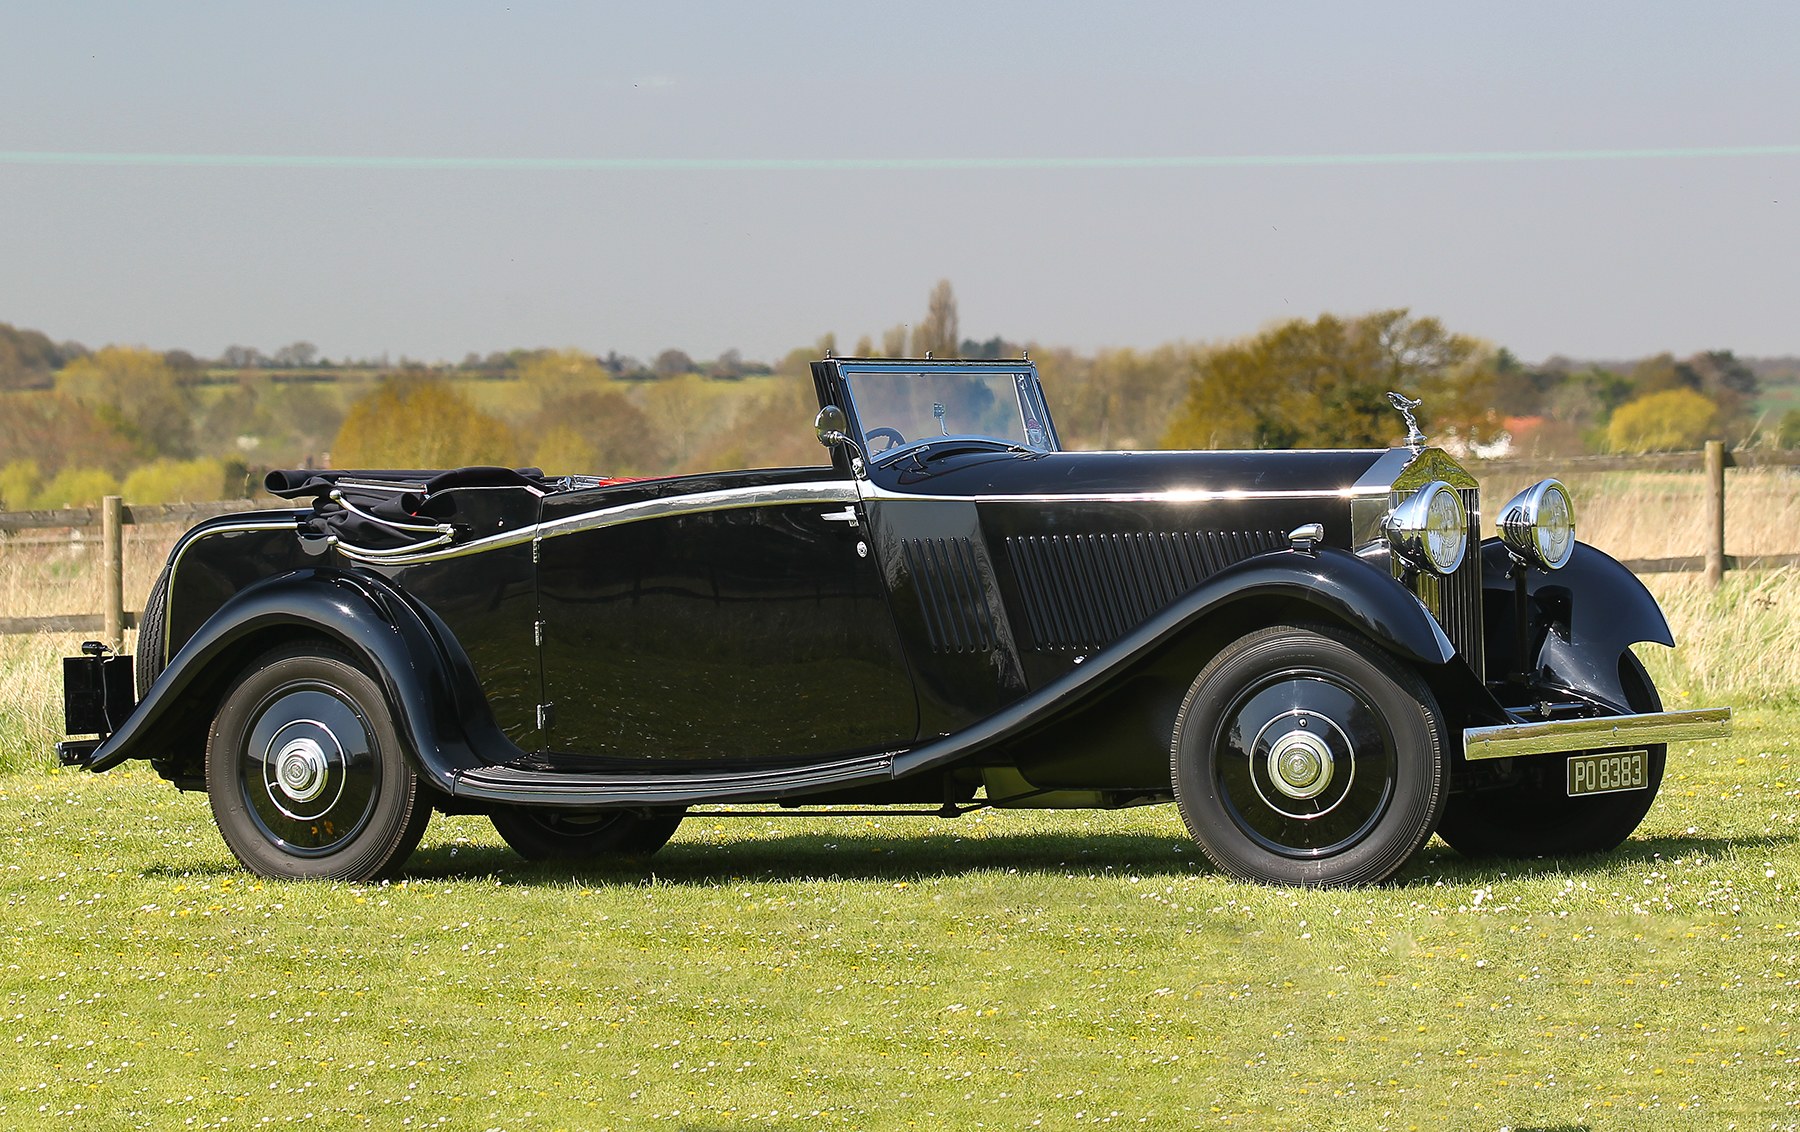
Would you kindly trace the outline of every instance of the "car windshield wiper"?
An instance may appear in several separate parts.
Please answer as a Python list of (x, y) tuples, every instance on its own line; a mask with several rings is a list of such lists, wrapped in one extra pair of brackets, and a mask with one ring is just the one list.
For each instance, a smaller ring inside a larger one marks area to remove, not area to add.
[(986, 449), (990, 447), (1000, 447), (1012, 452), (1031, 457), (1047, 456), (1047, 451), (996, 438), (982, 437), (955, 437), (923, 442), (914, 448), (915, 461), (920, 461), (961, 451)]

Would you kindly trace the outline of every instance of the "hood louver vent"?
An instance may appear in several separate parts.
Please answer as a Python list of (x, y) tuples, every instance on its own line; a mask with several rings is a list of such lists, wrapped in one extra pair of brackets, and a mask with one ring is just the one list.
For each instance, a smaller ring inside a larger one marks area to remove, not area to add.
[(1213, 574), (1243, 559), (1285, 546), (1285, 536), (1275, 531), (1181, 532), (1009, 537), (1005, 543), (1018, 582), (1034, 648), (1048, 652), (1097, 650), (1125, 635)]
[(942, 653), (975, 653), (991, 651), (996, 645), (997, 635), (976, 565), (976, 555), (970, 540), (965, 538), (902, 539), (901, 549), (904, 565), (914, 584), (932, 651)]

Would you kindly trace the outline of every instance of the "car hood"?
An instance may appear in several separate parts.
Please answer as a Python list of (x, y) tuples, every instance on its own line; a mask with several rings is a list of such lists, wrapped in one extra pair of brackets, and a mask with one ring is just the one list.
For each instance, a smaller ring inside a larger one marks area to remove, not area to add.
[(951, 497), (1066, 496), (1078, 497), (1148, 493), (1345, 494), (1357, 488), (1386, 490), (1413, 456), (1405, 449), (1377, 450), (1165, 451), (1131, 452), (1059, 452), (1040, 455), (991, 451), (948, 455), (919, 467), (908, 458), (872, 474), (877, 484), (909, 494)]

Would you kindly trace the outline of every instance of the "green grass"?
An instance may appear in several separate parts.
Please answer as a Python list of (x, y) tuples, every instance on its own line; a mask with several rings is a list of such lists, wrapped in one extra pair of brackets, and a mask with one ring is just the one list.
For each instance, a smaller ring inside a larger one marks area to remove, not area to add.
[(437, 819), (402, 882), (381, 886), (268, 883), (235, 869), (200, 800), (133, 768), (104, 775), (24, 773), (0, 777), (0, 1125), (549, 1128), (1060, 1128), (1096, 1124), (1178, 1128), (1792, 1128), (1800, 1123), (1800, 781), (1792, 715), (1748, 712), (1735, 740), (1672, 752), (1669, 780), (1644, 829), (1621, 851), (1600, 859), (1473, 865), (1434, 844), (1389, 887), (1308, 893), (1230, 883), (1203, 865), (1170, 807), (1119, 813), (987, 814), (946, 822), (904, 818), (787, 819), (694, 817), (650, 863), (589, 871), (525, 866), (477, 818)]

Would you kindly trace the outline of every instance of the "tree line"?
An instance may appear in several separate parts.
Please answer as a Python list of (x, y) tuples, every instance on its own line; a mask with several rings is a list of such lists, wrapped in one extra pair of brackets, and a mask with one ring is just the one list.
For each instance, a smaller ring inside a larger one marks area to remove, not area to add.
[[(330, 363), (305, 341), (265, 354), (235, 345), (215, 359), (117, 345), (93, 350), (0, 323), (0, 510), (85, 505), (114, 492), (143, 504), (239, 496), (262, 468), (277, 466), (447, 467), (478, 462), (540, 467), (552, 473), (648, 475), (818, 462), (809, 362), (842, 351), (830, 333), (770, 364), (747, 360), (734, 349), (706, 362), (670, 348), (649, 361), (576, 349), (507, 351), (447, 364)], [(1558, 357), (1529, 366), (1506, 350), (1402, 309), (1284, 321), (1238, 341), (1084, 352), (962, 337), (954, 290), (943, 280), (930, 292), (923, 318), (856, 339), (850, 356), (1018, 357), (1028, 349), (1038, 366), (1066, 443), (1083, 448), (1387, 446), (1398, 441), (1402, 425), (1385, 397), (1390, 389), (1424, 399), (1421, 418), (1434, 442), (1481, 452), (1500, 445), (1544, 454), (1688, 449), (1709, 438), (1800, 447), (1800, 409), (1770, 420), (1755, 411), (1765, 376), (1800, 384), (1800, 362), (1755, 363), (1719, 349), (1680, 359), (1665, 354), (1624, 363), (1579, 362)]]

